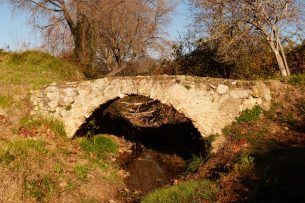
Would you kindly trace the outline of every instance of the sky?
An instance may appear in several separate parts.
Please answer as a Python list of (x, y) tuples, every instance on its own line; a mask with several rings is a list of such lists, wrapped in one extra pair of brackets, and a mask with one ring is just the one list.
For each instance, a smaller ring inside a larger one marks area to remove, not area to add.
[[(0, 48), (4, 48), (13, 51), (20, 50), (28, 48), (38, 47), (41, 43), (39, 35), (33, 31), (31, 26), (28, 22), (29, 15), (25, 11), (23, 12), (18, 10), (14, 12), (12, 8), (8, 5), (4, 3), (0, 4)], [(186, 31), (186, 26), (189, 20), (187, 13), (188, 5), (182, 0), (179, 3), (177, 8), (172, 16), (172, 20), (170, 24), (167, 29), (170, 39), (174, 40), (179, 38), (179, 35), (183, 36)]]

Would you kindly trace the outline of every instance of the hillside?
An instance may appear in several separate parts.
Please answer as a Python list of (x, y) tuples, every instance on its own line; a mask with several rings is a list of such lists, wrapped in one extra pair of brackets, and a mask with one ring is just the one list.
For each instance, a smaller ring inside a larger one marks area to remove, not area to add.
[(80, 70), (80, 68), (75, 65), (69, 63), (59, 59), (47, 53), (36, 51), (26, 51), (20, 53), (0, 52), (0, 81), (1, 85), (7, 85), (9, 84), (30, 86), (33, 88), (37, 88), (43, 85), (49, 84), (53, 82), (68, 81), (85, 79)]
[[(61, 60), (51, 55), (35, 51), (29, 51), (21, 53), (0, 53), (0, 202), (123, 202), (144, 202), (148, 203), (177, 202), (181, 203), (198, 202), (305, 202), (305, 147), (305, 76), (301, 75), (285, 79), (264, 81), (271, 87), (273, 100), (271, 110), (266, 112), (258, 107), (245, 111), (237, 118), (235, 123), (222, 130), (227, 142), (216, 154), (208, 153), (203, 156), (195, 156), (185, 161), (181, 161), (179, 157), (170, 155), (160, 156), (154, 149), (153, 154), (163, 161), (169, 156), (176, 168), (183, 170), (179, 175), (166, 182), (165, 186), (145, 195), (137, 190), (131, 190), (124, 180), (128, 174), (122, 166), (121, 161), (129, 161), (135, 157), (137, 152), (143, 150), (141, 146), (113, 135), (97, 135), (92, 137), (89, 130), (86, 137), (80, 137), (70, 140), (66, 139), (62, 123), (52, 118), (34, 118), (29, 114), (31, 107), (29, 99), (30, 91), (54, 82), (77, 81), (85, 79), (77, 66)], [(140, 171), (146, 167), (139, 165), (129, 171)], [(206, 140), (205, 146), (209, 149), (211, 140)], [(117, 110), (114, 102), (111, 109)], [(92, 127), (97, 123), (91, 122)]]

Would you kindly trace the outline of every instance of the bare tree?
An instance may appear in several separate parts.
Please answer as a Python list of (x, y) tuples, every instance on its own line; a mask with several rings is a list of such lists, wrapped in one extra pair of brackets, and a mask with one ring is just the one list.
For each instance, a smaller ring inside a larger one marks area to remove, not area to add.
[(93, 33), (91, 28), (92, 24), (87, 15), (94, 8), (89, 6), (92, 5), (93, 1), (77, 0), (9, 0), (16, 8), (25, 9), (31, 11), (31, 21), (35, 26), (37, 28), (41, 30), (48, 44), (53, 44), (53, 48), (63, 48), (63, 45), (72, 45), (74, 49), (74, 54), (77, 61), (86, 66), (90, 66), (94, 60)]
[(100, 2), (100, 7), (106, 8), (101, 12), (96, 15), (98, 41), (97, 42), (98, 49), (97, 51), (99, 60), (103, 65), (103, 66), (112, 71), (107, 75), (112, 75), (120, 71), (126, 67), (126, 63), (138, 60), (147, 55), (149, 50), (157, 50), (163, 45), (159, 42), (163, 42), (164, 26), (167, 25), (169, 19), (169, 15), (174, 8), (175, 4), (173, 0), (130, 0), (126, 1), (116, 0), (105, 0)]
[(31, 22), (44, 34), (46, 42), (54, 49), (61, 49), (67, 47), (73, 47), (75, 59), (83, 66), (95, 66), (101, 64), (111, 70), (117, 70), (124, 66), (125, 62), (133, 61), (146, 54), (149, 49), (156, 48), (160, 39), (169, 16), (174, 7), (176, 0), (9, 0), (12, 4), (18, 8), (29, 10), (31, 13)]
[(242, 39), (245, 35), (258, 34), (262, 35), (268, 43), (276, 59), (282, 76), (289, 76), (290, 73), (282, 43), (283, 34), (287, 34), (291, 30), (297, 31), (299, 25), (302, 25), (302, 19), (304, 16), (304, 5), (303, 1), (297, 0), (216, 0), (190, 0), (192, 5), (196, 8), (194, 13), (195, 15), (195, 22), (198, 28), (205, 28), (210, 38), (214, 39), (226, 37), (227, 38), (226, 43), (223, 45), (222, 50), (224, 52), (231, 48), (232, 45)]

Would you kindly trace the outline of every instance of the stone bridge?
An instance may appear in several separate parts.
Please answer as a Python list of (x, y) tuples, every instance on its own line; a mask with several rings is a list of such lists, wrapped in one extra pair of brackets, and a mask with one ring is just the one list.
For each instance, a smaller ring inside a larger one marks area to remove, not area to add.
[(271, 102), (270, 89), (264, 83), (257, 81), (244, 81), (204, 78), (184, 76), (142, 76), (138, 77), (114, 77), (82, 82), (69, 82), (61, 84), (52, 84), (40, 90), (36, 90), (32, 92), (31, 99), (33, 106), (32, 114), (56, 118), (60, 120), (64, 123), (67, 137), (72, 138), (80, 127), (93, 112), (103, 104), (112, 100), (130, 95), (140, 95), (145, 96), (171, 106), (191, 120), (203, 137), (218, 133), (227, 125), (232, 123), (235, 119), (243, 110), (252, 108), (256, 105), (260, 105), (263, 109), (268, 110)]

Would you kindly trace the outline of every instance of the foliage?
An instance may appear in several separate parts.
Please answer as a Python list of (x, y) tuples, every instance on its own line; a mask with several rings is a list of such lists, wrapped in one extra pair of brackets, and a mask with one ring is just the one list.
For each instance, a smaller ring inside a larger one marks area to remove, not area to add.
[(80, 80), (84, 78), (80, 72), (77, 66), (61, 60), (47, 53), (36, 51), (25, 51), (27, 52), (15, 53), (11, 53), (6, 55), (4, 60), (0, 64), (0, 82), (3, 84), (19, 84), (26, 85), (30, 84), (32, 88), (37, 88), (50, 83), (55, 82), (76, 80)]
[(294, 45), (291, 49), (287, 54), (287, 60), (290, 67), (292, 73), (295, 74), (302, 74), (302, 72), (304, 76), (305, 72), (305, 40), (302, 44), (298, 45)]
[(177, 45), (173, 46), (173, 51), (174, 61), (167, 65), (174, 69), (174, 74), (180, 74), (202, 76), (218, 77), (222, 77), (229, 78), (230, 77), (232, 65), (224, 63), (220, 59), (217, 55), (217, 45), (211, 42), (203, 42), (199, 40), (193, 43), (187, 41), (181, 42)]
[(113, 141), (105, 136), (101, 135), (97, 135), (91, 138), (85, 138), (80, 141), (80, 145), (81, 149), (88, 153), (92, 153), (96, 155), (97, 157), (102, 158), (106, 156), (110, 153), (114, 153), (118, 152), (118, 145)]
[(302, 22), (304, 15), (303, 9), (304, 3), (300, 1), (276, 0), (278, 1), (268, 0), (261, 0), (249, 1), (245, 0), (235, 1), (219, 0), (216, 4), (214, 0), (198, 1), (200, 0), (190, 0), (192, 7), (193, 5), (194, 24), (197, 29), (194, 29), (196, 34), (202, 35), (202, 31), (207, 34), (209, 39), (217, 39), (220, 43), (220, 53), (233, 52), (237, 51), (234, 48), (242, 41), (246, 39), (250, 42), (252, 39), (248, 37), (257, 35), (265, 39), (273, 53), (282, 76), (289, 76), (290, 74), (289, 68), (286, 60), (286, 56), (284, 51), (282, 38), (289, 33), (285, 32), (289, 25), (293, 32), (302, 34), (299, 28), (303, 26)]
[(182, 74), (213, 77), (243, 79), (252, 79), (273, 77), (276, 73), (277, 67), (275, 59), (264, 40), (257, 36), (251, 36), (251, 40), (243, 39), (239, 44), (235, 45), (233, 52), (220, 53), (219, 49), (221, 48), (221, 42), (216, 40), (211, 40), (206, 38), (202, 38), (194, 42), (190, 42), (187, 40), (181, 41), (173, 47), (172, 53), (173, 61), (164, 61), (161, 67), (161, 73), (170, 74)]
[(171, 203), (176, 202), (174, 203), (196, 202), (201, 202), (202, 200), (206, 200), (210, 202), (216, 201), (215, 200), (215, 191), (212, 186), (211, 182), (207, 180), (199, 180), (197, 181), (187, 181), (177, 185), (169, 187), (165, 187), (157, 190), (149, 194), (143, 198), (141, 202), (144, 203), (154, 203), (158, 202), (167, 203)]
[(236, 118), (236, 120), (238, 123), (245, 122), (250, 122), (257, 121), (259, 118), (262, 112), (262, 110), (259, 106), (255, 106), (252, 110), (246, 109), (246, 110), (242, 112), (240, 116)]

